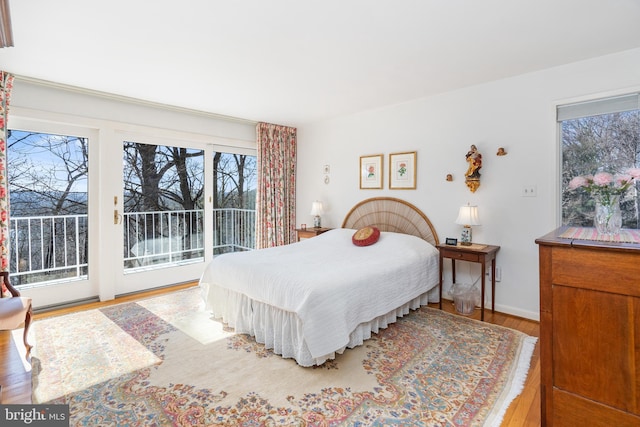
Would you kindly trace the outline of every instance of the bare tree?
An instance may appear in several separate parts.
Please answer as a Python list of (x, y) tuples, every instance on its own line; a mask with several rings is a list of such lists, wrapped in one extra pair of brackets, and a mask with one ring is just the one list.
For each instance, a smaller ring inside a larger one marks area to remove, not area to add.
[(239, 154), (216, 153), (214, 157), (214, 180), (216, 187), (215, 199), (216, 207), (235, 208), (253, 208), (255, 205), (254, 201), (246, 199), (250, 184), (254, 183), (256, 175), (256, 161), (255, 156), (251, 156)]
[[(8, 163), (11, 205), (11, 216), (15, 218), (13, 233), (15, 253), (12, 257), (12, 272), (28, 270), (46, 270), (44, 274), (56, 278), (63, 273), (53, 269), (57, 266), (86, 264), (88, 251), (87, 225), (88, 138), (8, 130)], [(20, 284), (22, 276), (11, 277), (15, 284)], [(66, 250), (66, 248), (80, 248), (79, 252)], [(67, 233), (68, 228), (79, 231), (76, 233)]]
[[(202, 151), (132, 142), (124, 142), (124, 181), (126, 206), (129, 211), (138, 211), (149, 212), (169, 210), (174, 210), (176, 206), (187, 210), (202, 206), (203, 190), (202, 173), (203, 175)], [(199, 158), (197, 165), (189, 166), (189, 159)]]
[[(88, 177), (88, 138), (9, 131), (9, 146), (8, 167), (11, 193), (16, 196), (12, 202), (12, 211), (22, 214), (37, 215), (87, 214), (86, 184)], [(85, 196), (78, 197), (79, 193)]]

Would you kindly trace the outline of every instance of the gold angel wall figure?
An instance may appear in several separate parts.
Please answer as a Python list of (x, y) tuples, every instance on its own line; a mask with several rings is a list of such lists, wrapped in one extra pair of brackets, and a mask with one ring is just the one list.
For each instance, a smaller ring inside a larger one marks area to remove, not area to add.
[(466, 160), (468, 164), (468, 168), (465, 174), (465, 182), (468, 188), (473, 192), (477, 190), (480, 185), (480, 170), (482, 166), (482, 156), (475, 145), (471, 145), (470, 149), (466, 155)]

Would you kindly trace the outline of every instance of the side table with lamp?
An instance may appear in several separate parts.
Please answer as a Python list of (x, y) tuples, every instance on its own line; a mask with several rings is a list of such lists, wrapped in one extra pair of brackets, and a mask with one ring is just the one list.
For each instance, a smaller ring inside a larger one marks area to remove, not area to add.
[(321, 201), (316, 200), (312, 204), (310, 215), (314, 216), (313, 228), (307, 228), (304, 224), (300, 229), (296, 229), (298, 241), (314, 237), (327, 231), (331, 230), (331, 228), (323, 228), (321, 225), (321, 216), (323, 213), (323, 206)]
[(471, 225), (480, 225), (477, 206), (472, 206), (468, 204), (460, 208), (458, 217), (455, 222), (464, 226), (461, 236), (460, 242), (455, 245), (442, 244), (436, 245), (439, 252), (439, 264), (440, 270), (439, 291), (440, 295), (439, 300), (439, 308), (442, 309), (443, 273), (443, 262), (444, 258), (449, 258), (452, 262), (452, 282), (455, 283), (456, 279), (456, 275), (455, 264), (456, 260), (479, 263), (481, 264), (481, 320), (484, 320), (486, 263), (491, 260), (492, 314), (495, 310), (496, 255), (501, 246), (472, 243), (472, 238)]

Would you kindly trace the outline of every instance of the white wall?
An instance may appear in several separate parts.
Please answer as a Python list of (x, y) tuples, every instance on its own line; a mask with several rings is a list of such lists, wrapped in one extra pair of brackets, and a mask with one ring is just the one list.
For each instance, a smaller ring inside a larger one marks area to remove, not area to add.
[[(347, 211), (359, 201), (369, 197), (388, 196), (405, 199), (420, 208), (432, 221), (442, 241), (447, 237), (459, 237), (461, 227), (454, 223), (459, 207), (469, 202), (478, 205), (482, 226), (473, 227), (473, 242), (501, 245), (496, 264), (502, 269), (502, 280), (496, 286), (496, 310), (539, 320), (538, 248), (534, 240), (559, 226), (558, 150), (555, 109), (558, 104), (640, 90), (640, 48), (629, 51), (468, 88), (406, 103), (338, 118), (298, 128), (298, 176), (297, 211), (298, 223), (311, 223), (310, 208), (313, 200), (322, 199), (327, 211), (323, 217), (323, 226), (339, 227)], [(417, 150), (417, 190), (388, 190), (388, 153)], [(359, 156), (384, 153), (384, 190), (359, 190)], [(464, 184), (465, 155), (471, 144), (476, 144), (483, 157), (481, 187), (472, 194)], [(465, 263), (455, 271), (464, 282), (479, 277), (479, 265)], [(522, 190), (525, 185), (537, 186), (537, 197), (522, 197)], [(451, 285), (450, 262), (445, 262), (445, 295)], [(330, 184), (323, 183), (323, 165), (331, 165)], [(509, 154), (501, 158), (495, 155), (498, 147), (504, 147)], [(444, 180), (448, 173), (454, 174), (453, 183)]]
[(17, 77), (12, 92), (9, 120), (16, 115), (53, 122), (60, 120), (71, 121), (71, 124), (93, 126), (100, 129), (121, 129), (130, 126), (143, 126), (149, 129), (167, 130), (201, 135), (214, 143), (232, 143), (255, 142), (255, 123), (245, 120), (231, 118), (197, 111), (151, 103), (104, 93), (74, 88), (69, 86)]

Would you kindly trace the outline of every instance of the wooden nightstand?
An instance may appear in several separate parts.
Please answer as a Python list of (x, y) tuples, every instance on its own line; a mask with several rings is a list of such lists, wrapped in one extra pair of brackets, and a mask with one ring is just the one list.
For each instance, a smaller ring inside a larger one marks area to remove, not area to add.
[(296, 229), (297, 235), (297, 240), (299, 241), (305, 239), (311, 238), (330, 230), (332, 229), (330, 228), (324, 228), (320, 227), (316, 228), (314, 227), (310, 227), (312, 228), (300, 229)]
[(485, 288), (486, 262), (491, 261), (492, 296), (492, 303), (491, 308), (493, 314), (495, 311), (495, 277), (496, 255), (500, 248), (499, 246), (489, 245), (475, 243), (470, 246), (459, 245), (455, 246), (442, 244), (437, 245), (439, 252), (439, 264), (440, 272), (439, 291), (440, 295), (439, 300), (439, 308), (442, 309), (443, 273), (443, 258), (450, 258), (452, 261), (452, 282), (455, 283), (455, 260), (481, 263), (481, 320), (484, 320)]

